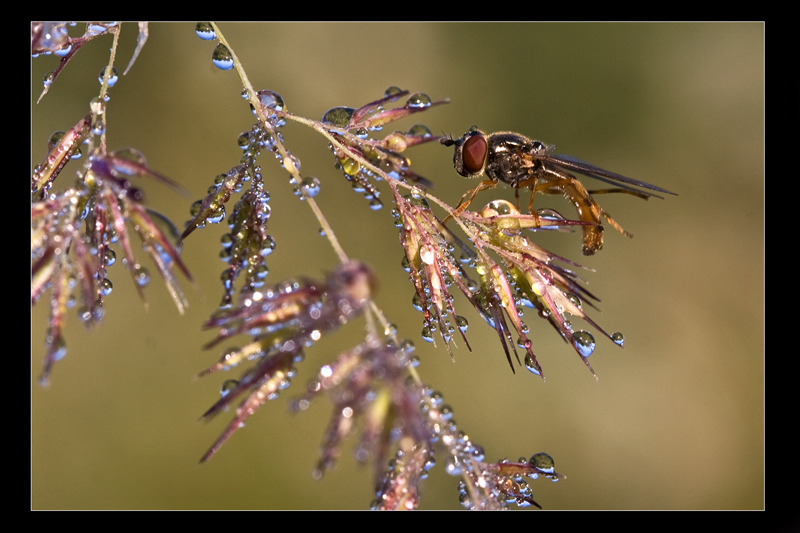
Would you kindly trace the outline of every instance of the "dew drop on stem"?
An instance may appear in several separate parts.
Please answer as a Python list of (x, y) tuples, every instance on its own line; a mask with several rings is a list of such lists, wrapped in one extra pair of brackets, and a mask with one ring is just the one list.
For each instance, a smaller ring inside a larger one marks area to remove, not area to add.
[(404, 92), (399, 87), (395, 86), (391, 86), (386, 89), (384, 93), (384, 97), (389, 97), (399, 93)]
[(55, 75), (55, 71), (51, 71), (47, 73), (46, 73), (43, 78), (43, 85), (45, 88), (49, 87), (52, 83), (54, 79)]
[(579, 330), (572, 335), (574, 345), (577, 349), (582, 357), (587, 358), (592, 354), (595, 348), (596, 344), (594, 337), (587, 331)]
[(226, 214), (225, 205), (220, 205), (217, 209), (212, 212), (207, 218), (208, 222), (215, 224), (222, 222), (225, 218)]
[(233, 379), (228, 379), (222, 383), (220, 390), (220, 397), (224, 397), (228, 395), (231, 391), (237, 387), (240, 381)]
[(348, 125), (355, 111), (353, 108), (338, 106), (340, 107), (334, 107), (328, 110), (323, 116), (321, 121), (326, 124), (329, 124), (335, 127), (343, 128)]
[(104, 278), (100, 284), (100, 292), (103, 296), (107, 296), (112, 292), (113, 288), (111, 281), (106, 278)]
[(138, 264), (134, 266), (134, 279), (136, 283), (139, 287), (144, 287), (148, 285), (150, 281), (150, 276), (149, 272), (146, 268)]
[(426, 137), (431, 135), (431, 130), (425, 125), (421, 124), (417, 124), (412, 126), (408, 133), (409, 135), (414, 136)]
[(622, 346), (624, 342), (624, 338), (623, 334), (619, 332), (614, 332), (611, 336), (612, 341), (616, 343), (617, 345)]
[(118, 80), (118, 75), (117, 71), (115, 67), (105, 67), (100, 70), (99, 77), (99, 83), (102, 84), (105, 75), (108, 70), (108, 74), (107, 87), (113, 87)]
[(217, 37), (215, 32), (213, 28), (209, 22), (197, 22), (195, 30), (198, 37), (204, 40), (213, 40)]
[(303, 194), (307, 197), (313, 198), (319, 193), (320, 189), (320, 185), (319, 181), (316, 177), (308, 176), (303, 179), (301, 187)]
[(536, 375), (541, 375), (538, 365), (534, 359), (530, 354), (526, 354), (525, 359), (525, 365), (528, 370), (532, 373)]
[(429, 107), (433, 103), (429, 96), (423, 93), (419, 92), (411, 95), (406, 102), (406, 106), (412, 108), (425, 108)]
[(226, 46), (219, 42), (212, 53), (212, 61), (214, 65), (223, 70), (230, 70), (234, 64), (232, 55)]
[(554, 472), (554, 460), (549, 454), (545, 453), (535, 453), (530, 459), (529, 463), (541, 471), (546, 473), (550, 473)]
[(256, 93), (258, 99), (263, 107), (277, 111), (283, 111), (285, 107), (283, 98), (276, 92), (269, 90), (261, 90)]

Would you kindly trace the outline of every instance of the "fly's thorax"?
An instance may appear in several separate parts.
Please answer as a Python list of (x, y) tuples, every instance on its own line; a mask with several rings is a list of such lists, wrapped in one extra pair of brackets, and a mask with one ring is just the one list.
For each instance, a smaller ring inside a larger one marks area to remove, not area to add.
[(503, 182), (514, 187), (519, 187), (521, 182), (532, 177), (543, 168), (543, 162), (536, 157), (545, 151), (547, 145), (530, 139), (521, 135), (509, 132), (499, 132), (489, 136), (488, 141), (489, 149), (485, 169), (485, 173), (493, 180)]

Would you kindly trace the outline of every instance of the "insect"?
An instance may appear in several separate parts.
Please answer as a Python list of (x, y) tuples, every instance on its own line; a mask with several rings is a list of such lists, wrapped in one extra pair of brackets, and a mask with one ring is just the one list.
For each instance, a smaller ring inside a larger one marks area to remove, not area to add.
[[(458, 139), (447, 138), (439, 141), (446, 146), (455, 146), (454, 167), (461, 176), (470, 177), (487, 176), (475, 188), (464, 194), (455, 210), (448, 218), (457, 216), (465, 210), (479, 192), (496, 187), (500, 181), (515, 188), (515, 196), (519, 204), (519, 189), (530, 188), (529, 212), (535, 214), (532, 208), (534, 196), (537, 192), (552, 194), (563, 194), (576, 208), (580, 220), (585, 222), (583, 251), (584, 255), (590, 255), (602, 248), (603, 228), (599, 221), (601, 215), (619, 232), (627, 236), (632, 236), (620, 227), (597, 203), (591, 195), (602, 193), (625, 193), (646, 199), (652, 196), (661, 197), (653, 193), (636, 189), (637, 187), (666, 194), (675, 194), (665, 189), (608, 171), (567, 155), (552, 154), (556, 146), (530, 139), (515, 132), (499, 132), (487, 134), (473, 126)], [(600, 180), (618, 187), (611, 189), (588, 191), (570, 171)]]

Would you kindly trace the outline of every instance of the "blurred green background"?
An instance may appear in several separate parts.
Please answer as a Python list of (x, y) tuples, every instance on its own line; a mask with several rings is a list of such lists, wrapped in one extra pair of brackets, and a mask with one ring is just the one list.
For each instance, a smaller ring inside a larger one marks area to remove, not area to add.
[[(473, 352), (458, 348), (454, 359), (420, 339), (421, 317), (410, 305), (413, 290), (400, 266), (402, 254), (388, 206), (376, 213), (345, 183), (321, 137), (295, 124), (284, 128), (287, 145), (323, 186), (318, 200), (350, 256), (369, 262), (382, 275), (378, 303), (419, 350), (421, 375), (452, 405), (458, 425), (485, 448), (489, 461), (549, 452), (566, 481), (534, 481), (534, 498), (547, 509), (764, 509), (764, 25), (759, 23), (535, 23), (473, 24), (440, 23), (224, 23), (220, 25), (256, 88), (278, 91), (291, 112), (316, 119), (334, 105), (359, 106), (380, 97), (390, 84), (453, 102), (395, 124), (403, 129), (422, 121), (434, 132), (457, 136), (474, 124), (486, 131), (511, 130), (558, 145), (558, 151), (677, 192), (679, 196), (645, 202), (624, 194), (601, 197), (601, 203), (635, 239), (607, 230), (605, 248), (594, 257), (581, 257), (578, 233), (536, 236), (545, 247), (596, 270), (582, 272), (590, 290), (603, 299), (593, 317), (605, 330), (625, 333), (624, 351), (600, 337), (591, 361), (600, 379), (596, 382), (569, 346), (544, 322), (528, 316), (535, 350), (548, 378), (545, 383), (521, 368), (512, 375), (494, 333), (461, 298), (458, 302), (472, 325), (468, 333)], [(347, 442), (337, 467), (319, 482), (310, 477), (331, 409), (324, 400), (296, 417), (286, 412), (286, 400), (301, 391), (316, 369), (362, 337), (362, 322), (349, 325), (309, 351), (293, 386), (279, 400), (265, 404), (207, 465), (198, 459), (228, 423), (229, 413), (205, 424), (196, 420), (216, 399), (223, 375), (192, 381), (194, 374), (217, 360), (220, 352), (200, 349), (213, 333), (199, 329), (221, 297), (219, 243), (224, 224), (194, 233), (182, 252), (200, 290), (184, 284), (191, 306), (181, 317), (158, 279), (146, 290), (150, 310), (145, 310), (120, 262), (108, 271), (114, 287), (101, 328), (86, 332), (72, 312), (67, 323), (68, 356), (55, 366), (49, 388), (38, 387), (48, 306), (43, 301), (31, 310), (31, 506), (35, 509), (365, 509), (373, 497), (372, 468), (357, 466)], [(112, 88), (108, 111), (108, 149), (135, 147), (146, 155), (150, 165), (193, 192), (187, 200), (154, 182), (143, 182), (149, 204), (181, 225), (217, 175), (238, 163), (237, 136), (254, 122), (235, 72), (215, 69), (210, 60), (214, 44), (197, 38), (193, 23), (151, 23), (149, 40), (129, 73)], [(44, 158), (49, 134), (72, 127), (89, 109), (112, 39), (104, 36), (80, 50), (38, 105), (42, 75), (56, 67), (57, 57), (38, 57), (31, 62), (32, 167)], [(292, 196), (286, 174), (268, 157), (261, 157), (273, 209), (268, 228), (277, 241), (268, 281), (299, 275), (321, 277), (336, 261), (309, 209)], [(415, 170), (436, 183), (434, 194), (454, 204), (472, 183), (455, 174), (450, 149), (430, 144), (409, 151)], [(438, 465), (423, 485), (421, 509), (458, 509), (456, 480)], [(136, 24), (123, 24), (116, 66), (123, 71), (135, 47)], [(477, 199), (514, 198), (509, 188), (497, 188)], [(547, 204), (572, 214), (560, 198), (547, 196)], [(71, 182), (69, 168), (57, 185)]]

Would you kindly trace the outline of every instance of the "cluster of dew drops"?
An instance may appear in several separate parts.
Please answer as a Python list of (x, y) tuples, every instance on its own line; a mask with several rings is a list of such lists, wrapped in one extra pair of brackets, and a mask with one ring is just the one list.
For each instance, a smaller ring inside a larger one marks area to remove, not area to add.
[[(371, 184), (369, 178), (379, 180), (380, 176), (375, 175), (362, 168), (353, 160), (347, 159), (343, 161), (337, 161), (337, 167), (341, 169), (352, 185), (354, 191), (363, 194), (372, 209), (379, 210), (383, 205), (378, 197), (379, 193)], [(255, 126), (252, 131), (243, 133), (238, 140), (239, 145), (245, 152), (245, 157), (254, 157), (259, 148), (268, 147), (281, 162), (282, 166), (288, 170), (291, 164), (299, 173), (300, 163), (296, 157), (287, 153), (286, 157), (281, 156), (276, 149), (275, 143), (265, 131)], [(302, 199), (315, 197), (320, 191), (320, 181), (314, 176), (305, 176), (299, 184), (292, 173), (290, 180), (295, 195)], [(594, 352), (596, 341), (591, 333), (582, 330), (572, 333), (573, 342), (582, 357), (587, 358)], [(224, 44), (218, 43), (212, 53), (212, 63), (222, 70), (230, 70), (234, 65), (232, 54)], [(258, 97), (265, 109), (275, 109), (279, 111), (284, 109), (283, 99), (276, 92), (266, 90), (258, 92)], [(346, 117), (340, 116), (346, 111), (353, 112), (348, 108), (337, 107), (328, 111), (322, 118), (322, 122), (331, 124), (346, 123), (349, 119), (349, 113)], [(209, 22), (197, 22), (196, 33), (203, 40), (215, 40), (217, 35)], [(221, 222), (225, 217), (224, 206), (220, 206), (217, 213), (208, 219), (212, 223)], [(456, 316), (456, 326), (463, 331), (469, 326), (463, 316)], [(433, 331), (427, 326), (423, 331), (423, 339), (429, 342), (433, 340)], [(618, 332), (611, 335), (612, 341), (621, 346), (624, 341), (623, 335)], [(268, 118), (275, 127), (283, 126), (283, 121), (274, 115)], [(411, 97), (424, 98), (418, 105), (430, 104), (430, 98), (420, 93)], [(531, 372), (538, 373), (535, 364), (525, 365)], [(193, 216), (200, 208), (200, 202), (196, 202), (192, 209)], [(456, 327), (448, 324), (450, 336)], [(469, 262), (472, 258), (464, 257), (461, 262)], [(418, 310), (422, 310), (416, 300), (414, 305)], [(242, 97), (247, 99), (247, 93), (243, 90)], [(221, 174), (217, 183), (225, 176)], [(403, 268), (407, 270), (407, 265), (403, 263)], [(100, 76), (102, 81), (104, 69)], [(109, 86), (113, 82), (109, 78)]]
[[(458, 429), (452, 417), (453, 413), (451, 406), (443, 404), (442, 394), (426, 386), (423, 390), (422, 411), (429, 417), (433, 431), (432, 442), (440, 441), (450, 452), (445, 463), (445, 470), (449, 475), (460, 476), (464, 469), (472, 469), (474, 461), (480, 463), (484, 458), (483, 448), (471, 441), (468, 435)], [(250, 131), (242, 133), (236, 141), (244, 153), (243, 162), (251, 163), (261, 148), (268, 148), (278, 157), (285, 168), (292, 164), (299, 172), (300, 162), (292, 155), (282, 156), (278, 153), (274, 139), (262, 128), (255, 125)], [(362, 177), (357, 169), (349, 168), (346, 162), (340, 167), (352, 182), (354, 190), (364, 194), (369, 201), (371, 209), (380, 209), (382, 205), (375, 189), (371, 187), (366, 176)], [(307, 175), (299, 184), (293, 174), (290, 179), (295, 195), (302, 199), (316, 196), (320, 190), (319, 179)], [(234, 66), (232, 55), (224, 44), (218, 43), (212, 54), (212, 61), (219, 69), (228, 70)], [(258, 97), (265, 109), (283, 110), (284, 106), (282, 98), (272, 91), (265, 90), (258, 93)], [(576, 343), (583, 348), (582, 355), (587, 358), (594, 349), (594, 338), (587, 332), (576, 332)], [(197, 22), (196, 33), (202, 40), (216, 40), (216, 33), (208, 22)], [(547, 467), (552, 471), (552, 459), (548, 454), (538, 453), (529, 460), (545, 472)], [(461, 503), (466, 507), (472, 506), (463, 481), (459, 485)], [(220, 206), (213, 216), (207, 220), (212, 223), (220, 223), (225, 217), (224, 206)], [(424, 466), (422, 478), (427, 477), (427, 471), (435, 465), (434, 456), (430, 455)], [(514, 480), (525, 494), (530, 495), (530, 489), (521, 478)], [(465, 317), (457, 316), (458, 327), (463, 331), (468, 328)], [(219, 175), (209, 192), (213, 192), (225, 179), (225, 175)], [(265, 248), (267, 256), (274, 248), (274, 240), (270, 237)], [(273, 126), (279, 127), (284, 124), (274, 115), (270, 118)], [(196, 215), (202, 206), (199, 200), (192, 207), (192, 215)], [(226, 233), (222, 238), (223, 248), (232, 239)], [(615, 332), (613, 340), (621, 345), (622, 335)], [(323, 118), (323, 123), (332, 121), (326, 114)], [(392, 461), (386, 476), (392, 476)], [(247, 99), (247, 93), (243, 90), (242, 97)], [(269, 201), (269, 194), (265, 192), (265, 200)], [(520, 504), (520, 499), (508, 501)], [(265, 212), (269, 217), (269, 210), (267, 205)], [(101, 81), (105, 72), (101, 70)], [(225, 270), (223, 280), (227, 279)]]
[[(432, 430), (430, 444), (440, 443), (447, 451), (444, 468), (448, 475), (462, 478), (458, 485), (460, 505), (471, 510), (475, 504), (463, 478), (466, 474), (473, 479), (481, 480), (496, 478), (497, 474), (493, 473), (484, 462), (485, 452), (479, 444), (474, 443), (466, 433), (458, 428), (453, 416), (453, 408), (445, 403), (442, 393), (424, 385), (421, 392), (421, 410)], [(505, 490), (501, 495), (499, 490), (495, 490), (495, 496), (503, 498), (503, 503), (525, 507), (530, 505), (532, 492), (523, 474), (516, 474), (509, 478), (497, 480)], [(519, 463), (529, 463), (545, 474), (554, 474), (554, 461), (549, 454), (541, 452), (535, 454), (529, 458), (519, 458)], [(381, 481), (376, 485), (380, 488), (390, 486), (393, 478), (406, 475), (396, 468), (401, 462), (404, 451), (398, 450), (395, 457), (390, 461)], [(419, 476), (420, 480), (427, 478), (429, 470), (437, 464), (432, 450), (426, 457)], [(380, 507), (382, 494), (378, 492), (378, 498), (372, 502), (371, 508), (376, 509)], [(526, 475), (532, 479), (538, 478), (538, 472)], [(559, 476), (553, 475), (550, 479), (555, 482), (559, 480)]]
[[(98, 136), (105, 132), (105, 124), (104, 120), (105, 104), (110, 98), (107, 92), (100, 97), (93, 98), (90, 105), (93, 112), (91, 134)], [(116, 257), (114, 250), (107, 246), (117, 242), (118, 238), (113, 228), (109, 227), (106, 232), (107, 241), (102, 267), (95, 275), (102, 277), (105, 273), (105, 269), (115, 263)], [(106, 86), (109, 88), (114, 86), (119, 78), (116, 67), (104, 67), (99, 71), (98, 82), (102, 85), (108, 71)], [(138, 286), (143, 287), (149, 284), (150, 278), (148, 270), (136, 262), (133, 267), (134, 275), (134, 280)], [(102, 308), (98, 306), (92, 312), (84, 308), (79, 312), (79, 316), (83, 322), (89, 322), (90, 318), (100, 319), (102, 315)], [(99, 285), (99, 294), (103, 296), (109, 296), (113, 289), (113, 283), (104, 276)], [(48, 140), (48, 149), (52, 149), (65, 136), (65, 131), (55, 131)], [(114, 152), (118, 155), (143, 160), (143, 156), (131, 148)], [(60, 57), (66, 56), (71, 51), (71, 44), (51, 53)], [(69, 159), (75, 160), (80, 159), (83, 153), (80, 147), (74, 147)], [(51, 84), (54, 78), (54, 70), (44, 76), (43, 84), (46, 88)], [(104, 27), (95, 28), (90, 25), (86, 33), (105, 31)], [(67, 306), (72, 308), (75, 304), (75, 297), (71, 294), (67, 301)], [(80, 215), (80, 219), (87, 219), (89, 208), (88, 204)], [(71, 290), (76, 284), (75, 278), (70, 278), (70, 285)], [(85, 144), (89, 142), (88, 136), (83, 142)], [(96, 248), (92, 247), (89, 252), (95, 252)], [(66, 38), (66, 28), (62, 28), (64, 34)], [(45, 52), (44, 55), (48, 55), (52, 52)], [(51, 194), (51, 198), (55, 198), (55, 194)], [(46, 186), (44, 192), (50, 187)], [(38, 171), (38, 166), (33, 172)], [(78, 201), (76, 196), (73, 201)], [(74, 22), (69, 26), (75, 26)]]
[[(596, 346), (596, 340), (590, 332), (583, 330), (573, 331), (572, 323), (564, 317), (564, 325), (571, 333), (572, 343), (584, 360), (594, 353)], [(450, 318), (446, 319), (443, 325), (448, 330), (443, 332), (443, 339), (448, 343), (457, 326), (464, 333), (468, 327), (467, 318), (455, 314), (455, 326), (451, 324)], [(516, 290), (513, 298), (518, 316), (523, 317), (525, 308), (537, 309), (536, 305), (520, 290)], [(422, 339), (429, 343), (434, 341), (434, 333), (437, 327), (435, 321), (431, 321), (422, 328)], [(458, 260), (463, 265), (480, 270), (475, 255), (463, 252)], [(529, 353), (525, 358), (525, 367), (536, 376), (540, 374), (538, 366)], [(405, 198), (428, 209), (427, 201), (413, 191)], [(420, 296), (415, 292), (412, 298), (412, 306), (418, 311), (423, 313), (427, 310), (422, 306)], [(482, 287), (474, 280), (467, 277), (467, 288), (474, 294), (478, 294)], [(448, 243), (443, 250), (447, 255), (449, 264), (455, 263), (454, 246)], [(622, 333), (616, 332), (610, 335), (611, 340), (620, 347), (624, 345), (624, 337)], [(579, 309), (583, 306), (579, 296), (567, 293), (566, 297)], [(395, 220), (395, 227), (403, 228), (402, 218), (397, 210), (393, 210), (392, 214)], [(411, 271), (408, 259), (404, 253), (401, 260), (401, 267), (407, 274)], [(452, 276), (442, 267), (442, 276), (447, 287), (453, 283)], [(540, 317), (547, 319), (550, 315), (551, 311), (543, 307), (538, 310)], [(530, 341), (518, 338), (516, 343), (519, 348), (529, 347)], [(491, 327), (495, 327), (494, 321), (488, 314), (482, 313), (483, 318)], [(513, 277), (507, 276), (510, 287), (517, 287), (517, 282)], [(522, 332), (528, 334), (529, 326), (523, 322)], [(425, 308), (430, 311), (432, 303), (429, 299)], [(429, 289), (426, 285), (424, 292), (429, 295)], [(421, 257), (425, 251), (420, 251)]]
[[(572, 322), (565, 317), (564, 326), (571, 332), (572, 342), (578, 353), (585, 360), (594, 353), (596, 346), (596, 341), (593, 335), (589, 332), (585, 330), (579, 330), (573, 331)], [(534, 304), (519, 290), (514, 297), (514, 299), (519, 317), (524, 314), (524, 308), (535, 308)], [(525, 358), (525, 365), (528, 370), (538, 376), (540, 373), (529, 353)], [(610, 335), (611, 340), (619, 346), (623, 346), (624, 342), (624, 335), (620, 332), (616, 332)], [(573, 294), (566, 294), (567, 298), (580, 310), (583, 307), (580, 298)], [(547, 309), (543, 308), (539, 310), (539, 315), (543, 318), (548, 318), (551, 312)], [(521, 348), (525, 348), (525, 343), (519, 338), (516, 344)], [(509, 283), (512, 287), (516, 286), (516, 282), (513, 278), (509, 278)], [(528, 328), (527, 324), (523, 324), (523, 330), (526, 334)]]
[[(239, 193), (243, 182), (253, 180), (254, 186), (262, 191), (266, 203), (269, 199), (269, 194), (264, 190), (259, 167), (255, 164), (255, 159), (264, 148), (271, 151), (278, 160), (282, 167), (289, 171), (289, 180), (294, 194), (301, 200), (317, 197), (321, 188), (319, 179), (313, 176), (306, 176), (299, 179), (300, 161), (284, 147), (283, 154), (278, 150), (278, 141), (283, 144), (282, 134), (278, 129), (286, 123), (275, 111), (280, 112), (286, 108), (281, 96), (274, 91), (262, 90), (256, 94), (272, 128), (268, 130), (257, 123), (250, 130), (243, 133), (237, 139), (238, 146), (244, 151), (240, 164), (248, 169), (246, 173), (230, 192)], [(350, 159), (336, 160), (336, 167), (342, 171), (354, 190), (363, 196), (372, 210), (379, 210), (384, 205), (379, 198), (379, 192), (370, 181), (381, 178)], [(233, 56), (223, 43), (217, 43), (212, 53), (212, 61), (215, 66), (223, 70), (231, 70), (234, 65)], [(209, 22), (198, 22), (195, 29), (197, 35), (203, 40), (212, 41), (218, 37)], [(225, 205), (214, 205), (212, 214), (204, 221), (198, 223), (198, 228), (203, 227), (206, 222), (214, 224), (222, 222), (226, 218)], [(216, 193), (229, 177), (230, 173), (220, 174), (208, 191), (208, 195)], [(230, 256), (225, 250), (230, 248), (231, 236), (227, 234), (222, 237), (223, 250), (221, 255), (224, 262)], [(344, 108), (335, 108), (325, 113), (321, 119), (322, 123), (336, 124), (342, 120), (335, 120), (331, 113)], [(198, 200), (190, 207), (190, 214), (194, 217), (203, 209), (203, 200)], [(221, 277), (226, 289), (230, 289), (231, 278), (229, 270), (224, 270)], [(274, 241), (269, 235), (262, 256), (271, 253), (274, 248)], [(269, 215), (269, 205), (263, 211), (265, 222)], [(242, 90), (243, 99), (248, 99), (247, 90)]]
[[(70, 22), (63, 25), (59, 24), (53, 27), (53, 31), (50, 35), (48, 40), (41, 41), (42, 46), (47, 47), (49, 42), (56, 44), (61, 42), (65, 43), (62, 47), (54, 51), (45, 51), (40, 55), (54, 55), (58, 57), (66, 57), (72, 50), (72, 44), (68, 42), (67, 26), (73, 27), (78, 24), (75, 22)], [(90, 23), (86, 28), (85, 36), (100, 34), (108, 30), (108, 25), (95, 25)], [(53, 70), (47, 72), (43, 77), (43, 87), (48, 88), (53, 82), (57, 72)], [(107, 86), (111, 87), (118, 81), (118, 74), (115, 67), (110, 67)], [(101, 84), (108, 67), (103, 67), (100, 72), (99, 78)], [(35, 58), (41, 54), (33, 54), (31, 58)]]
[[(212, 213), (203, 221), (197, 223), (198, 228), (204, 227), (206, 222), (216, 224), (223, 222), (227, 217), (229, 230), (240, 232), (236, 235), (227, 232), (221, 236), (222, 249), (219, 256), (223, 262), (229, 262), (235, 242), (241, 242), (246, 237), (241, 231), (252, 231), (263, 232), (271, 215), (270, 194), (264, 187), (260, 168), (256, 163), (256, 157), (260, 154), (262, 149), (267, 149), (278, 155), (275, 140), (271, 133), (257, 123), (248, 131), (241, 134), (237, 140), (238, 145), (244, 152), (238, 166), (225, 173), (219, 174), (207, 191), (208, 195), (218, 194), (220, 188), (228, 186), (229, 180), (236, 180), (229, 192), (239, 194), (242, 190), (243, 184), (253, 182), (249, 193), (252, 211), (245, 209), (240, 212), (240, 203), (235, 206), (230, 218), (227, 215), (224, 204), (214, 205)], [(261, 249), (257, 252), (261, 257), (258, 265), (241, 265), (256, 270), (248, 277), (250, 286), (258, 286), (267, 274), (266, 266), (261, 261), (275, 250), (276, 243), (271, 235), (264, 233), (260, 241)], [(283, 103), (278, 95), (269, 91), (261, 91), (262, 101), (269, 100), (274, 102), (273, 107)], [(221, 280), (226, 290), (230, 290), (233, 280), (230, 269), (222, 271)], [(195, 201), (190, 208), (190, 215), (194, 218), (203, 208), (203, 199)], [(255, 229), (240, 220), (240, 214), (253, 219)], [(305, 194), (316, 194), (308, 187), (304, 187)], [(241, 172), (240, 179), (234, 176)]]
[[(209, 195), (215, 194), (231, 180), (237, 172), (242, 172), (241, 179), (236, 180), (229, 193), (240, 193), (244, 183), (252, 181), (253, 194), (257, 196), (256, 225), (260, 228), (264, 228), (271, 213), (269, 192), (264, 189), (261, 170), (256, 161), (262, 150), (268, 150), (279, 160), (282, 166), (288, 170), (292, 167), (299, 171), (300, 163), (296, 157), (288, 153), (284, 158), (278, 150), (278, 142), (283, 142), (281, 132), (277, 129), (286, 123), (276, 114), (285, 108), (282, 97), (274, 91), (262, 90), (256, 94), (271, 126), (271, 131), (257, 122), (249, 131), (242, 132), (237, 139), (237, 144), (243, 152), (239, 165), (225, 174), (219, 174), (207, 191)], [(296, 195), (302, 199), (316, 196), (320, 188), (318, 180), (313, 177), (305, 177), (300, 184), (290, 172), (290, 180)], [(234, 64), (232, 56), (224, 44), (218, 43), (212, 54), (212, 63), (222, 70), (230, 70)], [(213, 205), (211, 215), (204, 221), (198, 223), (197, 227), (202, 228), (206, 222), (217, 224), (225, 220), (226, 212), (224, 204)], [(235, 235), (227, 233), (221, 236), (222, 250), (220, 254), (221, 259), (226, 263), (230, 258)], [(197, 22), (196, 33), (203, 40), (216, 40), (216, 34), (209, 22)], [(266, 265), (249, 265), (257, 270), (253, 276), (249, 276), (249, 285), (255, 287), (262, 283), (267, 273)], [(275, 248), (275, 239), (270, 235), (264, 235), (261, 249), (259, 253), (262, 259), (272, 253)], [(230, 291), (233, 280), (231, 269), (225, 269), (221, 275), (221, 280), (226, 290)], [(203, 199), (193, 203), (190, 209), (191, 216), (195, 217), (203, 208)], [(236, 212), (229, 219), (229, 229), (234, 230), (236, 226)], [(242, 90), (242, 98), (248, 99), (247, 90)], [(253, 114), (257, 116), (256, 110), (251, 107)]]

